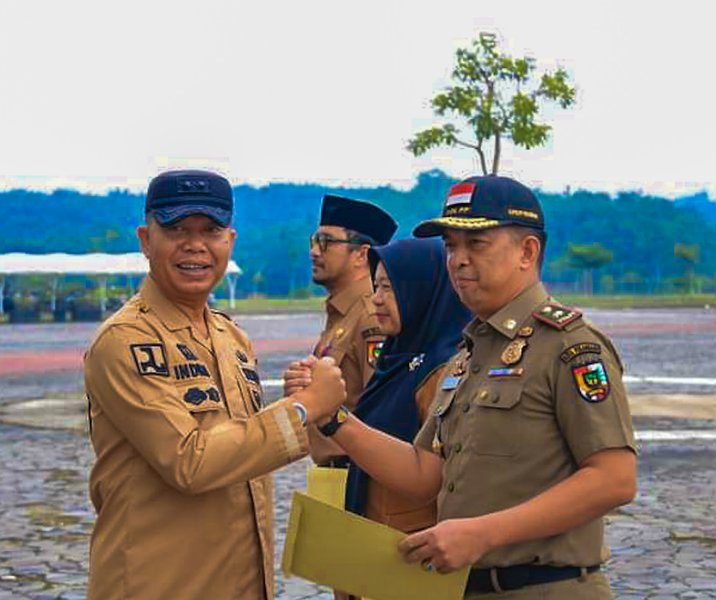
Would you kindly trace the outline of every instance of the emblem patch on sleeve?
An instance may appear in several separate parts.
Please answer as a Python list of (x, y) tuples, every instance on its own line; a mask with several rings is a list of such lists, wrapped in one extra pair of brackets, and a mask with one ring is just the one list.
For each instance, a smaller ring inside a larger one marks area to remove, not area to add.
[(600, 354), (601, 352), (601, 346), (596, 343), (579, 343), (571, 346), (560, 354), (560, 358), (563, 362), (567, 363), (577, 356), (585, 353)]
[(169, 373), (168, 363), (165, 349), (163, 344), (159, 343), (145, 343), (143, 344), (131, 344), (130, 347), (137, 370), (140, 375), (145, 376), (154, 375), (168, 377)]
[(595, 403), (600, 402), (607, 398), (610, 390), (610, 385), (608, 379), (606, 370), (601, 360), (597, 360), (586, 364), (572, 367), (572, 374), (581, 397), (586, 401)]
[(370, 366), (374, 368), (381, 353), (383, 347), (384, 341), (366, 341), (367, 353), (367, 361)]

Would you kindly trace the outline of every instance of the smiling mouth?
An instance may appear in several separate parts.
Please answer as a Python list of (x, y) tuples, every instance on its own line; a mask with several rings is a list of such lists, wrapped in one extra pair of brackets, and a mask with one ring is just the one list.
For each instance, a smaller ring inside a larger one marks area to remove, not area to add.
[(178, 269), (183, 271), (190, 272), (200, 272), (205, 271), (211, 269), (211, 265), (206, 264), (188, 263), (180, 263), (176, 265)]

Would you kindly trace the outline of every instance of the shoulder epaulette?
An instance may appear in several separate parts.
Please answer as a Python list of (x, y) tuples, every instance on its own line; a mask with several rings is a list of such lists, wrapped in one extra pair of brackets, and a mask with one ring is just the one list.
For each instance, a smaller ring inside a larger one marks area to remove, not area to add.
[(563, 306), (556, 303), (548, 303), (532, 313), (536, 319), (558, 329), (562, 329), (567, 325), (578, 319), (582, 316), (581, 312), (575, 309)]

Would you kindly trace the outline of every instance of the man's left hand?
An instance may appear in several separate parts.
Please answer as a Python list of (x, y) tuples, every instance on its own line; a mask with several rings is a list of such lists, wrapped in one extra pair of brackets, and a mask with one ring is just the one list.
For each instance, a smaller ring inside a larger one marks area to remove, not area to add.
[(435, 570), (441, 573), (448, 573), (473, 564), (490, 549), (485, 535), (480, 533), (480, 523), (479, 518), (468, 518), (464, 519), (452, 519), (443, 521), (428, 529), (408, 536), (399, 543), (399, 550), (405, 560), (410, 563), (420, 563), (428, 570)]

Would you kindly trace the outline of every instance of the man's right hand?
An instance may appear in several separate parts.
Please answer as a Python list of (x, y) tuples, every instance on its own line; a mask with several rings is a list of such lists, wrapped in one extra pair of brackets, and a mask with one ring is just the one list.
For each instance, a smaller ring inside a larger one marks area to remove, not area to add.
[(289, 362), (288, 368), (283, 374), (283, 390), (284, 396), (289, 396), (297, 392), (306, 388), (311, 382), (311, 366), (307, 364), (307, 360)]
[(346, 399), (346, 388), (340, 369), (331, 357), (325, 357), (314, 361), (311, 367), (311, 383), (303, 389), (292, 394), (293, 398), (303, 404), (306, 408), (308, 423), (314, 423), (329, 420)]

